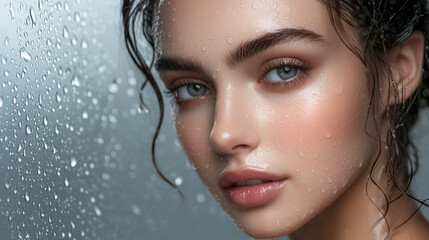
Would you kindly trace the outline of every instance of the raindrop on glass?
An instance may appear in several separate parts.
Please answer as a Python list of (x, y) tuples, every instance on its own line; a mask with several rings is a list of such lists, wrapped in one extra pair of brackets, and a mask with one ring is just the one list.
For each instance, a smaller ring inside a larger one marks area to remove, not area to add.
[(65, 39), (69, 38), (69, 32), (67, 27), (65, 26), (64, 25), (63, 32), (63, 36)]
[(4, 104), (4, 100), (2, 96), (0, 96), (0, 108), (2, 108)]
[(101, 216), (102, 214), (101, 210), (96, 206), (95, 205), (94, 209), (97, 216)]
[(32, 133), (32, 130), (30, 126), (28, 125), (27, 124), (25, 128), (25, 132), (28, 136), (29, 135)]
[(85, 111), (83, 111), (82, 114), (82, 118), (84, 119), (88, 119), (88, 113)]
[(33, 7), (30, 7), (30, 15), (33, 25), (35, 25), (36, 21), (36, 15), (34, 10)]
[(47, 126), (48, 122), (48, 120), (46, 116), (44, 116), (43, 119), (43, 125), (46, 126)]
[(27, 61), (31, 61), (32, 60), (32, 56), (27, 52), (25, 48), (21, 48), (20, 51), (20, 56), (23, 60)]
[(84, 50), (85, 49), (88, 47), (88, 44), (86, 40), (84, 40), (86, 39), (82, 40), (81, 46)]
[(2, 55), (0, 59), (1, 63), (4, 65), (8, 62), (7, 61), (6, 57)]
[(71, 167), (75, 167), (77, 164), (77, 159), (75, 157), (71, 157), (70, 160), (70, 165)]
[(183, 183), (183, 179), (181, 177), (177, 177), (175, 180), (175, 184), (178, 186), (179, 186)]
[(79, 87), (80, 86), (80, 82), (78, 77), (76, 75), (74, 76), (73, 77), (71, 82), (72, 86)]
[(9, 42), (9, 38), (6, 36), (4, 40), (4, 45), (7, 46), (8, 46)]
[(132, 208), (132, 212), (136, 215), (141, 215), (141, 210), (138, 206), (133, 204), (131, 208)]
[(69, 186), (69, 182), (67, 176), (64, 181), (65, 186), (68, 187)]
[(108, 89), (110, 93), (114, 93), (118, 92), (118, 90), (119, 88), (117, 83), (115, 82), (111, 83), (108, 88)]

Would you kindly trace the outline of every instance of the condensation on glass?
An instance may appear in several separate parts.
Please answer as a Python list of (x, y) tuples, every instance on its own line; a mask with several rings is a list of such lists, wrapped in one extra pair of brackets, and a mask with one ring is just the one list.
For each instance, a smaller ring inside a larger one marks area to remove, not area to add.
[[(185, 196), (185, 201), (181, 202), (179, 195), (159, 179), (150, 163), (149, 146), (154, 124), (158, 116), (156, 111), (141, 111), (138, 100), (139, 88), (143, 78), (132, 65), (123, 46), (120, 21), (120, 1), (88, 0), (57, 1), (43, 0), (9, 0), (1, 2), (0, 13), (0, 230), (1, 239), (226, 239), (249, 239), (237, 229), (226, 215), (217, 205), (199, 181), (184, 156), (171, 128), (170, 119), (166, 120), (165, 129), (159, 138), (158, 157), (161, 167), (169, 178), (179, 185)], [(144, 95), (156, 110), (153, 94), (147, 88)], [(421, 125), (427, 128), (427, 118)]]

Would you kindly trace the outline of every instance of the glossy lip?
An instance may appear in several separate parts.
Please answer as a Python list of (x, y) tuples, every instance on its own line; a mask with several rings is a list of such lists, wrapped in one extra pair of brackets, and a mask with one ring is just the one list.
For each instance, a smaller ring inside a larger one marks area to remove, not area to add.
[[(219, 178), (219, 185), (222, 189), (225, 196), (231, 203), (239, 207), (254, 207), (266, 204), (268, 202), (279, 194), (287, 179), (286, 177), (279, 176), (268, 172), (258, 171), (251, 169), (241, 169), (243, 170), (227, 171), (221, 174)], [(232, 187), (234, 183), (248, 181), (250, 180), (260, 180), (271, 181), (265, 183), (249, 186)]]

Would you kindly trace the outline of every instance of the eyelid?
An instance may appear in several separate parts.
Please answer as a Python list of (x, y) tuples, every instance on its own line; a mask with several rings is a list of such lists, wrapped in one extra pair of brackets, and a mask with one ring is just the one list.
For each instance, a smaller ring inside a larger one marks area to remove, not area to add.
[(260, 71), (260, 75), (263, 77), (269, 72), (274, 69), (281, 67), (293, 67), (297, 68), (303, 72), (308, 71), (311, 67), (311, 65), (299, 59), (295, 58), (277, 58), (272, 60), (271, 60), (263, 64)]

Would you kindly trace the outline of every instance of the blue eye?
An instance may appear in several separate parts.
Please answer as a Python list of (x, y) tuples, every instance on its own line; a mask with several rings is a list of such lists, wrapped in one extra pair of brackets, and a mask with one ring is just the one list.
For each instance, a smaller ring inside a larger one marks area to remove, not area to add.
[(180, 87), (177, 89), (175, 94), (176, 98), (181, 99), (189, 99), (205, 95), (208, 93), (208, 88), (203, 85), (199, 84), (187, 84), (187, 85)]
[(287, 81), (292, 78), (296, 76), (300, 71), (298, 68), (294, 67), (284, 66), (285, 67), (281, 67), (275, 68), (270, 71), (266, 74), (266, 78), (267, 80), (272, 82)]

